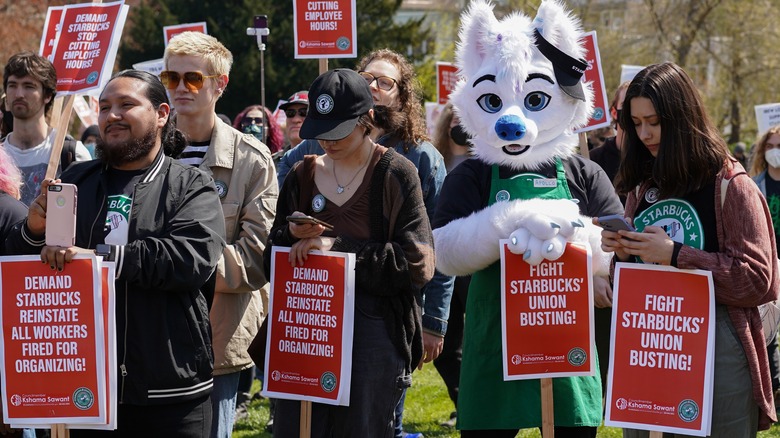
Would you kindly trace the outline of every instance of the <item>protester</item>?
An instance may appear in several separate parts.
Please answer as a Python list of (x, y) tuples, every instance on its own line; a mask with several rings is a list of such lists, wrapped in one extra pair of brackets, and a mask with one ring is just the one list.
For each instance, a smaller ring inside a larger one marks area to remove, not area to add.
[[(775, 235), (775, 242), (780, 236), (780, 125), (771, 128), (763, 134), (757, 143), (750, 173), (763, 195), (767, 201)], [(776, 411), (780, 406), (780, 351), (778, 351), (778, 341), (776, 337), (771, 339), (767, 347), (769, 361), (771, 381)]]
[[(454, 405), (456, 410), (451, 413), (449, 418), (440, 424), (446, 427), (455, 427), (457, 419), (457, 404), (462, 356), (463, 335), (464, 331), (466, 299), (471, 276), (461, 276), (455, 278), (446, 332), (441, 353), (433, 362), (447, 388), (448, 394)], [(452, 171), (462, 162), (470, 158), (469, 141), (469, 136), (460, 124), (459, 119), (454, 113), (452, 103), (447, 103), (440, 114), (435, 129), (434, 146), (441, 152), (448, 173)]]
[[(627, 195), (626, 217), (632, 220), (638, 231), (602, 232), (602, 250), (615, 252), (613, 261), (636, 262), (639, 256), (643, 262), (710, 271), (713, 277), (716, 306), (716, 325), (711, 437), (755, 437), (758, 430), (765, 430), (776, 420), (761, 318), (756, 306), (777, 299), (780, 286), (775, 239), (767, 206), (757, 187), (730, 154), (727, 146), (704, 109), (704, 104), (690, 77), (675, 63), (650, 65), (636, 75), (627, 91), (620, 122), (624, 130), (624, 159), (618, 174), (617, 190)], [(624, 429), (624, 437), (647, 436), (648, 432)], [(662, 210), (671, 212), (658, 217), (655, 212)], [(687, 224), (681, 228), (671, 227), (671, 223)]]
[(100, 134), (98, 125), (92, 125), (85, 128), (81, 136), (81, 141), (89, 152), (91, 157), (95, 159), (95, 146)]
[[(613, 97), (610, 107), (610, 112), (615, 130), (616, 135), (606, 139), (602, 145), (590, 151), (589, 157), (593, 161), (600, 165), (608, 176), (610, 180), (614, 182), (620, 165), (622, 144), (623, 142), (623, 130), (618, 122), (623, 106), (623, 101), (630, 81), (625, 81), (618, 86)], [(621, 198), (624, 204), (625, 199)]]
[(308, 113), (308, 95), (306, 90), (295, 92), (287, 101), (278, 107), (285, 113), (286, 120), (284, 130), (286, 139), (286, 143), (283, 149), (276, 154), (275, 159), (281, 159), (281, 156), (293, 147), (301, 143), (300, 128)]
[[(230, 438), (233, 427), (240, 372), (254, 366), (247, 349), (264, 318), (268, 303), (268, 281), (263, 270), (263, 251), (273, 221), (278, 193), (275, 170), (267, 147), (254, 136), (243, 134), (221, 121), (215, 111), (216, 104), (227, 88), (233, 57), (229, 50), (215, 38), (199, 32), (185, 32), (171, 39), (164, 54), (165, 70), (161, 75), (177, 108), (177, 125), (189, 140), (205, 148), (202, 158), (190, 155), (186, 161), (213, 177), (220, 197), (226, 229), (226, 246), (217, 268), (214, 300), (210, 313), (213, 334), (214, 364), (214, 389), (211, 395), (213, 415), (211, 438)], [(185, 83), (190, 72), (213, 76), (198, 88)], [(255, 110), (261, 114), (259, 124), (263, 126), (263, 116), (259, 106), (244, 112), (244, 118), (252, 118)]]
[[(45, 176), (56, 135), (56, 130), (47, 124), (46, 117), (50, 112), (56, 93), (56, 72), (50, 61), (31, 52), (21, 52), (10, 57), (4, 69), (4, 90), (8, 107), (13, 116), (13, 131), (6, 136), (3, 144), (21, 171), (23, 179), (21, 199), (25, 205), (29, 205), (39, 193), (41, 183)], [(88, 150), (81, 143), (71, 139), (65, 140), (62, 150), (59, 170), (63, 171), (74, 161), (86, 161), (92, 158)]]
[(269, 110), (259, 105), (251, 105), (240, 112), (234, 120), (233, 125), (234, 128), (246, 134), (250, 134), (267, 145), (273, 155), (278, 152), (283, 148), (284, 138), (284, 134), (282, 129), (276, 121)]
[[(80, 199), (104, 201), (79, 203), (76, 222), (76, 246), (68, 248), (44, 246), (46, 189), (52, 180), (43, 181), (41, 194), (31, 205), (26, 221), (16, 225), (7, 242), (14, 254), (40, 252), (42, 262), (62, 271), (78, 252), (93, 251), (116, 264), (116, 303), (118, 428), (116, 432), (70, 430), (71, 437), (100, 436), (138, 437), (147, 436), (207, 437), (211, 426), (212, 352), (208, 308), (214, 288), (214, 274), (224, 247), (224, 219), (220, 213), (219, 198), (212, 179), (198, 168), (183, 165), (164, 155), (167, 143), (184, 142), (184, 137), (172, 124), (166, 90), (155, 76), (142, 71), (126, 70), (114, 75), (101, 93), (99, 101), (99, 124), (102, 137), (96, 148), (100, 159), (72, 166), (62, 176), (62, 182), (77, 184)], [(122, 209), (122, 205), (133, 205), (131, 210)]]
[[(350, 400), (349, 407), (312, 403), (312, 436), (392, 437), (393, 433), (393, 412), (404, 388), (411, 384), (411, 370), (422, 361), (422, 330), (419, 305), (420, 289), (431, 279), (434, 269), (432, 238), (419, 181), (413, 166), (393, 150), (375, 144), (370, 138), (374, 113), (372, 96), (365, 79), (353, 71), (337, 69), (325, 73), (315, 80), (308, 93), (311, 110), (301, 129), (302, 138), (317, 138), (327, 154), (308, 157), (293, 169), (281, 190), (278, 211), (266, 250), (265, 269), (270, 270), (270, 253), (272, 246), (291, 246), (290, 261), (294, 266), (303, 265), (310, 249), (356, 252), (356, 288)], [(300, 401), (277, 400), (274, 437), (299, 437)], [(285, 221), (285, 216), (308, 214), (334, 225), (331, 232), (320, 225), (296, 225)]]

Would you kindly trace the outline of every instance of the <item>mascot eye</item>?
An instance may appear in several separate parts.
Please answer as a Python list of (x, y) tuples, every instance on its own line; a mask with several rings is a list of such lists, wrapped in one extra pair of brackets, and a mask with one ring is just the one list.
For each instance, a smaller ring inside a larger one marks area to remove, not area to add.
[(550, 96), (544, 92), (538, 91), (528, 94), (524, 101), (525, 107), (530, 111), (534, 111), (534, 112), (543, 110), (549, 104), (550, 100)]
[(485, 111), (489, 113), (495, 113), (501, 110), (502, 106), (502, 102), (501, 98), (497, 95), (490, 93), (480, 96), (477, 100), (478, 105)]

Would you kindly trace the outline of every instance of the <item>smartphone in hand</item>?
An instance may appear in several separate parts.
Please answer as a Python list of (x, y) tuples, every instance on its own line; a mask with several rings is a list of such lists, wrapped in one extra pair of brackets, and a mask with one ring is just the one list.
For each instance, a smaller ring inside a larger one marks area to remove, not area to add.
[(333, 230), (333, 226), (328, 223), (318, 219), (311, 216), (305, 215), (307, 216), (287, 216), (286, 219), (289, 222), (297, 224), (315, 224), (322, 225), (325, 229)]
[(77, 187), (72, 184), (61, 183), (49, 185), (47, 191), (46, 223), (45, 234), (45, 242), (47, 246), (55, 246), (70, 247), (75, 245), (76, 223), (77, 195)]
[(614, 232), (621, 230), (629, 231), (633, 232), (637, 230), (621, 215), (610, 215), (599, 217), (597, 218), (599, 226), (606, 230)]

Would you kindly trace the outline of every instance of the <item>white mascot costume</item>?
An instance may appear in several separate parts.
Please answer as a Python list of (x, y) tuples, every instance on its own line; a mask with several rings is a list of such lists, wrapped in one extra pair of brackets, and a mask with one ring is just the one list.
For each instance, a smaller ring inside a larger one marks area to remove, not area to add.
[[(434, 233), (437, 268), (449, 275), (473, 275), (467, 300), (462, 369), (458, 402), (458, 427), (464, 431), (484, 431), (494, 429), (517, 429), (541, 426), (540, 380), (503, 381), (501, 341), (499, 239), (510, 239), (510, 249), (532, 264), (561, 257), (567, 242), (589, 242), (592, 249), (595, 276), (607, 276), (611, 254), (601, 251), (599, 228), (591, 224), (591, 217), (624, 212), (608, 177), (597, 165), (574, 154), (579, 138), (572, 130), (585, 124), (592, 110), (593, 92), (590, 85), (580, 82), (587, 65), (583, 59), (585, 51), (579, 44), (582, 32), (578, 22), (557, 1), (543, 1), (534, 20), (517, 12), (497, 21), (488, 2), (474, 0), (462, 17), (456, 60), (461, 76), (450, 98), (465, 130), (471, 135), (473, 158), (463, 163), (447, 176), (437, 208)], [(601, 384), (598, 371), (594, 377), (554, 378), (555, 426), (575, 429), (560, 436), (594, 436), (602, 417)], [(485, 431), (473, 436), (490, 436)]]

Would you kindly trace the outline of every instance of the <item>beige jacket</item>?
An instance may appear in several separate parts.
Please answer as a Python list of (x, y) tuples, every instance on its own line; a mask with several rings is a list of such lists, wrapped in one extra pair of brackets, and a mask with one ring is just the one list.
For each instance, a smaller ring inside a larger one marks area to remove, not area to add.
[(216, 289), (210, 315), (213, 334), (213, 347), (215, 356), (214, 375), (228, 374), (251, 367), (253, 363), (247, 351), (263, 320), (268, 303), (269, 285), (263, 269), (263, 252), (275, 215), (278, 192), (275, 169), (269, 149), (251, 135), (241, 133), (214, 116), (215, 124), (209, 148), (200, 167), (211, 174), (214, 179), (221, 201), (225, 222), (227, 245), (217, 267)]

